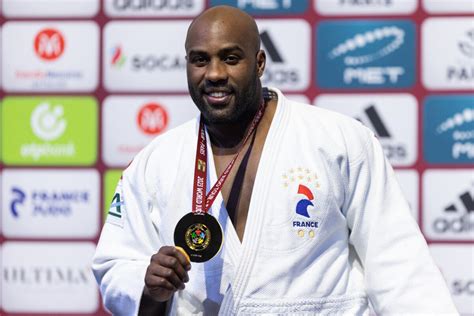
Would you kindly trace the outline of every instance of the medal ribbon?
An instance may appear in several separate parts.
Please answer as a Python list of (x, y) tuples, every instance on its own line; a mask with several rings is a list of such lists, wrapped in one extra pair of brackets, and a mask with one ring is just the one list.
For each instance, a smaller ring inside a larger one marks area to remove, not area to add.
[(202, 118), (201, 116), (200, 120), (199, 133), (197, 141), (193, 190), (193, 205), (192, 212), (198, 214), (203, 214), (207, 212), (216, 198), (232, 168), (242, 149), (254, 131), (263, 116), (265, 107), (265, 101), (262, 100), (259, 110), (252, 121), (248, 132), (245, 137), (241, 146), (236, 155), (229, 163), (207, 195), (206, 194), (207, 172), (206, 168), (207, 160), (207, 148), (206, 135)]

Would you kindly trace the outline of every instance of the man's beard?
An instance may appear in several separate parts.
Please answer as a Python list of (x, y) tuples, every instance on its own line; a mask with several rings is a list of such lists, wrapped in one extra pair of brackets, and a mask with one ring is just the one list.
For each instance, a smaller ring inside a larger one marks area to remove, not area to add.
[[(256, 72), (255, 71), (247, 86), (242, 87), (239, 92), (231, 86), (231, 90), (233, 95), (233, 105), (228, 105), (223, 109), (225, 113), (219, 113), (221, 109), (216, 109), (206, 103), (204, 99), (203, 87), (193, 87), (188, 83), (188, 88), (192, 99), (201, 112), (205, 124), (217, 125), (234, 124), (251, 120), (257, 111), (260, 103), (260, 94), (261, 86)], [(224, 85), (216, 84), (211, 86), (217, 88)]]

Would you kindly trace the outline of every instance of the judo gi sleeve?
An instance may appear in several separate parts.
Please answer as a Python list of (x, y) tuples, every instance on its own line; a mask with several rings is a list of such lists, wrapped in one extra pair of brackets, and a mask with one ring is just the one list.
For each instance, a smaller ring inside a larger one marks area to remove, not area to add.
[(423, 314), (438, 315), (457, 314), (456, 310), (443, 277), (431, 258), (426, 242), (416, 222), (410, 212), (410, 208), (395, 178), (394, 171), (385, 157), (381, 145), (371, 132), (363, 149), (349, 163), (347, 169), (347, 183), (344, 202), (344, 209), (350, 231), (350, 242), (354, 247), (363, 265), (366, 290), (376, 313), (380, 315), (407, 314)]
[(144, 277), (152, 255), (161, 247), (158, 237), (149, 215), (151, 203), (144, 179), (134, 162), (124, 173), (122, 178), (119, 182), (105, 223), (102, 230), (93, 261), (92, 269), (99, 284), (104, 306), (114, 315), (137, 315), (144, 286)]

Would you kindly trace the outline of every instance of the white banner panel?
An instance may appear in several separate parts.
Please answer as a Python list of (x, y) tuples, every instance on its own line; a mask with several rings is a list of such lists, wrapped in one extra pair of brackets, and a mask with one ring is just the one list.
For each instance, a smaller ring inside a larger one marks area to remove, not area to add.
[(168, 130), (181, 124), (198, 115), (199, 112), (189, 96), (151, 96), (111, 96), (105, 99), (103, 106), (103, 116), (102, 133), (103, 137), (102, 146), (103, 151), (102, 155), (105, 162), (108, 166), (121, 167), (126, 166), (141, 149), (151, 142), (152, 139)]
[(96, 284), (90, 266), (95, 249), (95, 243), (73, 243), (61, 242), (53, 243), (31, 242), (5, 242), (3, 246), (3, 257), (1, 291), (4, 311), (15, 313), (91, 313), (97, 310), (99, 297)]
[(461, 315), (474, 315), (474, 245), (470, 244), (459, 244), (455, 245), (451, 244), (430, 244), (430, 251), (434, 259), (447, 283), (453, 299), (458, 311)]
[(427, 170), (423, 175), (423, 231), (428, 238), (434, 240), (474, 241), (474, 172), (470, 169), (456, 169), (454, 170)]
[(179, 1), (149, 0), (104, 0), (104, 9), (106, 14), (111, 17), (175, 17), (179, 16), (194, 17), (203, 11), (205, 5), (204, 0), (183, 0)]
[(293, 20), (274, 19), (270, 20), (257, 20), (261, 38), (261, 47), (266, 53), (266, 65), (262, 81), (263, 85), (270, 86), (275, 86), (284, 91), (299, 91), (304, 90), (309, 86), (310, 78), (310, 73), (311, 33), (309, 24), (303, 20)]
[(157, 22), (110, 22), (105, 26), (104, 35), (103, 60), (104, 78), (104, 86), (111, 91), (176, 91), (183, 92), (187, 91), (186, 66), (184, 43), (190, 21), (161, 21)]
[(314, 0), (314, 6), (319, 13), (323, 15), (388, 15), (411, 14), (417, 9), (417, 0), (376, 0), (378, 1), (370, 0), (325, 0)]
[(419, 224), (419, 179), (418, 173), (414, 170), (395, 170), (395, 174), (404, 195), (410, 205), (410, 209), (413, 216)]
[(99, 9), (99, 0), (21, 0), (3, 0), (3, 9), (5, 17), (91, 17), (97, 14)]
[(70, 170), (62, 169), (58, 170), (50, 169), (5, 169), (2, 178), (2, 219), (3, 233), (8, 237), (17, 237), (26, 238), (31, 237), (54, 238), (90, 238), (96, 236), (99, 226), (100, 211), (99, 200), (99, 176), (97, 171), (92, 169)]
[(453, 18), (430, 18), (424, 21), (422, 25), (422, 42), (421, 46), (422, 60), (422, 79), (425, 86), (430, 89), (474, 89), (474, 17), (455, 17)]
[(395, 166), (409, 166), (415, 163), (417, 158), (417, 125), (418, 119), (417, 100), (410, 94), (325, 94), (318, 96), (315, 100), (315, 105), (345, 114), (358, 120), (371, 129), (377, 136), (384, 149), (385, 154), (390, 161)]
[(473, 0), (422, 0), (424, 10), (430, 13), (474, 13), (474, 4)]
[(11, 92), (87, 92), (95, 89), (98, 82), (98, 49), (99, 33), (97, 25), (93, 22), (8, 22), (4, 24), (2, 43), (2, 75), (5, 90)]

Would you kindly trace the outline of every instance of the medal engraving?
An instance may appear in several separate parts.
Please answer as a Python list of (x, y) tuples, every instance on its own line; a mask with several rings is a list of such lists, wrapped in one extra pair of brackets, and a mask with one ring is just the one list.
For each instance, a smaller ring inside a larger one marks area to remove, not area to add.
[(207, 226), (203, 224), (198, 223), (190, 226), (187, 230), (185, 235), (185, 239), (187, 246), (191, 249), (195, 251), (201, 251), (206, 249), (211, 241), (211, 233), (207, 227)]

